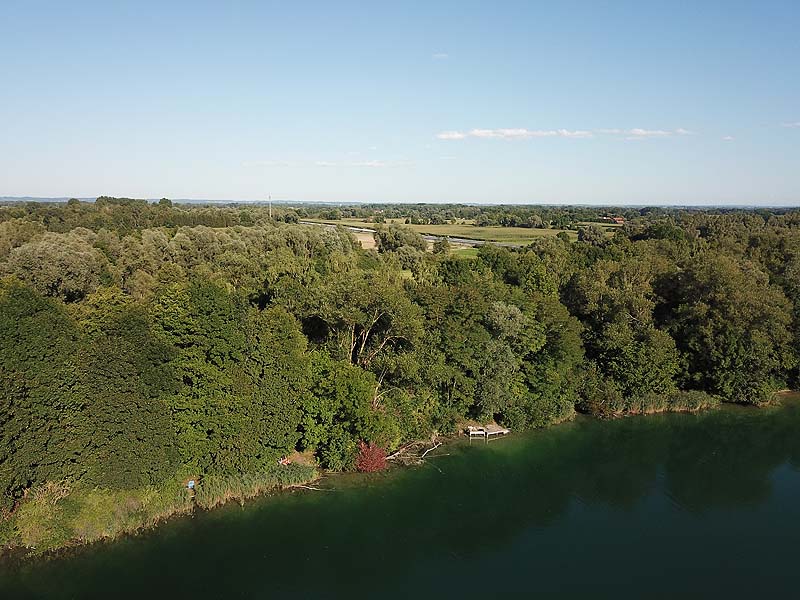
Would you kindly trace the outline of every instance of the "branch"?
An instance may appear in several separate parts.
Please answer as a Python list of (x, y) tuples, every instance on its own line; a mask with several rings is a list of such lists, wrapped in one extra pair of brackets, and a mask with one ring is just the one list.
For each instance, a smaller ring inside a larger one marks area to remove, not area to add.
[(410, 448), (420, 443), (415, 441), (416, 442), (411, 442), (402, 447), (395, 452), (390, 455), (386, 457), (386, 460), (390, 460), (400, 455)]
[(330, 492), (337, 491), (334, 489), (326, 489), (305, 485), (298, 485), (294, 486), (294, 487), (306, 489), (316, 491)]
[(363, 366), (367, 367), (369, 364), (384, 347), (390, 340), (399, 339), (408, 339), (404, 337), (406, 336), (399, 335), (395, 336), (388, 336), (382, 341), (380, 345), (369, 354), (363, 362)]
[(353, 356), (355, 349), (356, 344), (355, 331), (355, 324), (352, 324), (350, 331), (350, 346), (349, 361), (353, 364)]
[(378, 406), (378, 402), (382, 394), (381, 392), (379, 395), (379, 390), (388, 369), (384, 368), (381, 373), (380, 377), (379, 377), (373, 394), (372, 407), (375, 410)]
[(367, 327), (365, 326), (360, 337), (361, 337), (361, 344), (360, 348), (358, 352), (358, 357), (360, 358), (364, 351), (368, 340), (373, 328), (384, 315), (384, 312), (379, 312), (378, 309), (375, 309), (372, 320)]
[(442, 445), (441, 441), (436, 443), (436, 444), (427, 450), (421, 455), (420, 460), (423, 460), (427, 454)]

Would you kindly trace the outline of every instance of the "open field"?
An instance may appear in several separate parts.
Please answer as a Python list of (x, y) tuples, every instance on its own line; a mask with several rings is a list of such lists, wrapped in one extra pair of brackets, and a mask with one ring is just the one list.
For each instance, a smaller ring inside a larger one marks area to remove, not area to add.
[(451, 255), (461, 258), (467, 258), (472, 259), (477, 258), (478, 254), (478, 248), (456, 248), (451, 251)]
[(375, 239), (372, 233), (354, 231), (352, 233), (360, 243), (362, 248), (367, 249), (372, 249), (376, 247)]
[[(488, 241), (518, 244), (527, 244), (537, 238), (546, 237), (553, 237), (564, 230), (573, 239), (578, 239), (575, 231), (556, 229), (539, 229), (515, 227), (477, 227), (466, 223), (460, 224), (426, 225), (402, 224), (405, 226), (421, 234)], [(378, 225), (374, 223), (356, 219), (342, 219), (337, 221), (313, 219), (307, 219), (310, 221), (334, 225), (338, 225), (375, 229)], [(403, 220), (395, 219), (397, 221), (401, 224)]]

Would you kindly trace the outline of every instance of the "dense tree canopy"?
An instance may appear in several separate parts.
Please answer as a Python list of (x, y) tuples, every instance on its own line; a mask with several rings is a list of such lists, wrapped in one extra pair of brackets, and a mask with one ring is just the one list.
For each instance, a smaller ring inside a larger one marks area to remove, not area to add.
[[(797, 384), (800, 337), (800, 213), (563, 207), (480, 207), (428, 205), (274, 208), (273, 216), (260, 206), (187, 206), (103, 197), (93, 202), (0, 206), (0, 512), (9, 513), (31, 489), (48, 482), (69, 481), (111, 489), (142, 488), (175, 479), (252, 477), (275, 468), (278, 460), (296, 451), (311, 452), (326, 469), (348, 469), (364, 462), (365, 449), (377, 456), (435, 432), (452, 432), (469, 419), (500, 422), (514, 428), (540, 427), (570, 418), (576, 409), (603, 416), (662, 410), (695, 410), (717, 401), (763, 404), (779, 389)], [(464, 221), (486, 225), (579, 229), (578, 242), (561, 233), (519, 249), (487, 245), (465, 256), (450, 242), (436, 242), (431, 253), (421, 236), (396, 224), (376, 230), (377, 250), (363, 250), (346, 229), (299, 224), (306, 217), (438, 223)], [(612, 237), (602, 229), (612, 218), (627, 220)]]

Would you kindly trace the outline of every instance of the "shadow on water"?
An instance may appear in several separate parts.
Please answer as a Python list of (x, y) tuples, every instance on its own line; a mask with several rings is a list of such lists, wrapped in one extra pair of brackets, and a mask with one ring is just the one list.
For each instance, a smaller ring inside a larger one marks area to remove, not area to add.
[(779, 408), (760, 410), (733, 408), (697, 415), (661, 415), (602, 422), (581, 418), (569, 424), (484, 445), (460, 443), (444, 446), (425, 467), (381, 474), (331, 477), (326, 482), (335, 492), (293, 492), (176, 520), (143, 535), (76, 551), (68, 556), (16, 566), (0, 564), (0, 598), (134, 598), (186, 594), (201, 598), (344, 597), (503, 597), (535, 593), (560, 596), (641, 597), (794, 594), (797, 578), (793, 557), (800, 535), (800, 405), (794, 400)]

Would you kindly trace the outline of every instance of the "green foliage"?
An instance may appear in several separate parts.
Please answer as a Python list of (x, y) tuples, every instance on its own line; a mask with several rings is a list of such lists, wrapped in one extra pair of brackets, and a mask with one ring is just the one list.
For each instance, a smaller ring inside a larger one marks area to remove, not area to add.
[(376, 441), (380, 442), (384, 428), (381, 422), (382, 415), (372, 406), (377, 385), (373, 375), (346, 362), (332, 360), (327, 354), (318, 352), (312, 355), (312, 393), (302, 407), (301, 429), (302, 433), (301, 448), (316, 448), (323, 467), (335, 470), (344, 470), (352, 467), (358, 450), (357, 444), (359, 440)]
[(483, 245), (478, 251), (478, 256), (481, 262), (488, 266), (490, 270), (507, 284), (520, 287), (529, 294), (548, 295), (556, 296), (558, 291), (558, 281), (555, 274), (549, 270), (544, 259), (533, 252), (513, 253), (506, 248), (489, 245)]
[(165, 399), (172, 415), (182, 461), (192, 471), (226, 472), (234, 467), (237, 458), (232, 450), (237, 443), (245, 418), (238, 409), (238, 401), (247, 388), (242, 367), (246, 349), (246, 340), (241, 326), (247, 309), (238, 299), (229, 295), (225, 289), (211, 283), (202, 282), (186, 286), (174, 285), (167, 288), (155, 300), (151, 308), (155, 329), (163, 341), (178, 349), (174, 363), (177, 393)]
[(504, 411), (501, 420), (509, 426), (522, 429), (529, 427), (543, 427), (571, 418), (577, 401), (577, 389), (578, 371), (583, 360), (583, 347), (581, 341), (581, 325), (578, 320), (571, 316), (563, 305), (554, 298), (544, 297), (534, 306), (532, 316), (538, 324), (542, 333), (544, 342), (536, 352), (526, 355), (522, 368), (527, 391), (519, 400), (511, 403)]
[(604, 369), (608, 376), (615, 380), (626, 397), (636, 397), (646, 393), (668, 394), (676, 389), (675, 379), (681, 367), (680, 357), (674, 342), (668, 333), (651, 327), (635, 330), (615, 324), (610, 326), (607, 334), (608, 342), (603, 349)]
[(273, 464), (255, 473), (249, 473), (232, 476), (225, 476), (211, 475), (202, 479), (196, 486), (195, 503), (202, 508), (209, 509), (231, 500), (242, 500), (253, 497), (278, 488), (307, 483), (316, 477), (316, 469), (312, 466), (297, 464), (291, 464), (283, 466)]
[[(261, 465), (271, 461), (274, 457), (287, 454), (295, 448), (300, 438), (299, 426), (302, 406), (306, 403), (310, 392), (311, 378), (311, 363), (306, 350), (307, 342), (295, 318), (279, 307), (273, 307), (263, 311), (251, 310), (248, 319), (248, 350), (245, 367), (253, 393), (246, 414), (249, 423), (247, 431), (242, 434), (254, 446), (244, 453), (258, 458)], [(259, 467), (257, 462), (248, 467), (252, 469)]]
[(449, 241), (449, 238), (445, 236), (438, 239), (434, 242), (433, 247), (433, 253), (441, 255), (448, 255), (451, 250), (451, 245)]
[(171, 363), (174, 354), (172, 348), (153, 336), (146, 311), (140, 306), (125, 304), (118, 307), (101, 304), (87, 316), (91, 325), (78, 358), (78, 363), (82, 371), (79, 392), (83, 405), (79, 437), (92, 440), (81, 459), (88, 468), (85, 478), (87, 482), (122, 489), (129, 489), (160, 483), (173, 476), (178, 466), (178, 457), (175, 451), (175, 435), (163, 396), (174, 388), (174, 376)]
[(164, 340), (179, 349), (175, 360), (177, 392), (168, 399), (184, 465), (193, 472), (232, 474), (256, 471), (292, 450), (299, 440), (300, 406), (305, 403), (310, 383), (310, 367), (306, 352), (306, 341), (296, 320), (284, 310), (276, 307), (261, 311), (246, 307), (241, 298), (214, 284), (196, 283), (188, 286), (169, 287), (156, 300), (153, 307), (155, 322)]
[[(197, 479), (197, 504), (208, 507), (314, 477), (313, 467), (278, 466), (278, 460), (298, 450), (313, 450), (324, 469), (353, 469), (359, 447), (387, 449), (440, 432), (453, 432), (467, 419), (501, 422), (515, 430), (544, 426), (571, 418), (576, 409), (602, 417), (665, 411), (694, 411), (715, 406), (720, 400), (762, 404), (780, 387), (797, 384), (800, 329), (800, 213), (570, 207), (495, 207), (416, 205), (274, 208), (190, 206), (103, 197), (94, 202), (0, 206), (0, 405), (0, 537), (45, 548), (124, 532), (189, 506), (182, 480)], [(484, 244), (465, 259), (440, 240), (431, 254), (419, 233), (391, 224), (375, 231), (378, 252), (362, 250), (348, 230), (299, 224), (308, 217), (464, 227), (479, 225), (571, 230), (539, 238), (523, 249)], [(610, 235), (612, 216), (627, 221)]]
[(75, 229), (65, 236), (47, 233), (11, 250), (4, 266), (5, 271), (30, 284), (43, 294), (58, 297), (68, 302), (80, 300), (111, 278), (103, 254), (92, 246), (96, 234), (86, 230)]
[(614, 380), (604, 377), (597, 365), (590, 363), (583, 376), (579, 394), (579, 401), (576, 407), (583, 412), (597, 416), (605, 417), (622, 415), (628, 410), (629, 404), (623, 396), (618, 386)]
[(691, 261), (685, 271), (664, 284), (663, 295), (668, 299), (670, 310), (665, 322), (687, 357), (687, 365), (684, 375), (687, 385), (718, 395), (729, 401), (757, 404), (768, 402), (775, 391), (784, 386), (787, 374), (797, 363), (797, 353), (791, 333), (792, 307), (782, 291), (769, 283), (768, 277), (754, 264), (735, 260), (727, 256), (704, 253)]
[(13, 248), (18, 248), (46, 231), (45, 227), (37, 222), (32, 222), (17, 218), (0, 222), (0, 259), (6, 259)]
[(580, 227), (578, 230), (578, 241), (586, 243), (595, 246), (602, 246), (605, 242), (605, 235), (602, 229), (596, 225), (589, 225), (584, 227)]
[(168, 481), (158, 487), (150, 486), (138, 489), (120, 491), (104, 488), (70, 485), (64, 482), (49, 482), (32, 489), (27, 500), (7, 523), (12, 527), (7, 539), (13, 544), (28, 547), (36, 553), (41, 553), (77, 542), (85, 543), (115, 537), (120, 534), (151, 526), (168, 516), (192, 510), (191, 498), (186, 488), (175, 481)]
[(392, 280), (379, 273), (348, 273), (334, 275), (317, 285), (315, 289), (306, 291), (307, 300), (299, 311), (303, 319), (306, 331), (313, 340), (324, 343), (334, 357), (368, 369), (374, 361), (389, 350), (398, 350), (412, 345), (420, 338), (422, 326), (418, 308), (411, 303), (397, 281)]
[(580, 400), (577, 407), (583, 412), (602, 418), (614, 417), (629, 414), (643, 414), (663, 412), (695, 412), (716, 407), (720, 402), (718, 397), (696, 390), (683, 391), (677, 390), (667, 393), (648, 392), (635, 396), (623, 396), (614, 380), (603, 377), (595, 366), (590, 366), (584, 375), (580, 391)]
[(565, 296), (573, 312), (585, 323), (584, 340), (587, 354), (604, 377), (608, 378), (610, 387), (601, 394), (611, 402), (612, 389), (617, 390), (625, 398), (635, 398), (647, 393), (668, 394), (676, 389), (676, 379), (681, 367), (681, 358), (672, 338), (668, 333), (657, 328), (653, 317), (658, 299), (653, 289), (653, 281), (658, 271), (655, 263), (642, 260), (637, 257), (620, 261), (600, 260), (590, 268), (575, 275), (565, 290)]
[(422, 236), (411, 229), (393, 225), (387, 227), (381, 226), (376, 229), (374, 235), (378, 252), (392, 252), (404, 247), (408, 247), (423, 251), (427, 250), (427, 243)]
[(78, 463), (84, 440), (78, 438), (77, 433), (80, 426), (81, 399), (78, 393), (75, 358), (80, 344), (79, 332), (63, 307), (13, 279), (5, 279), (0, 285), (0, 405), (0, 512), (9, 511), (31, 485), (53, 479), (79, 475), (81, 467)]

